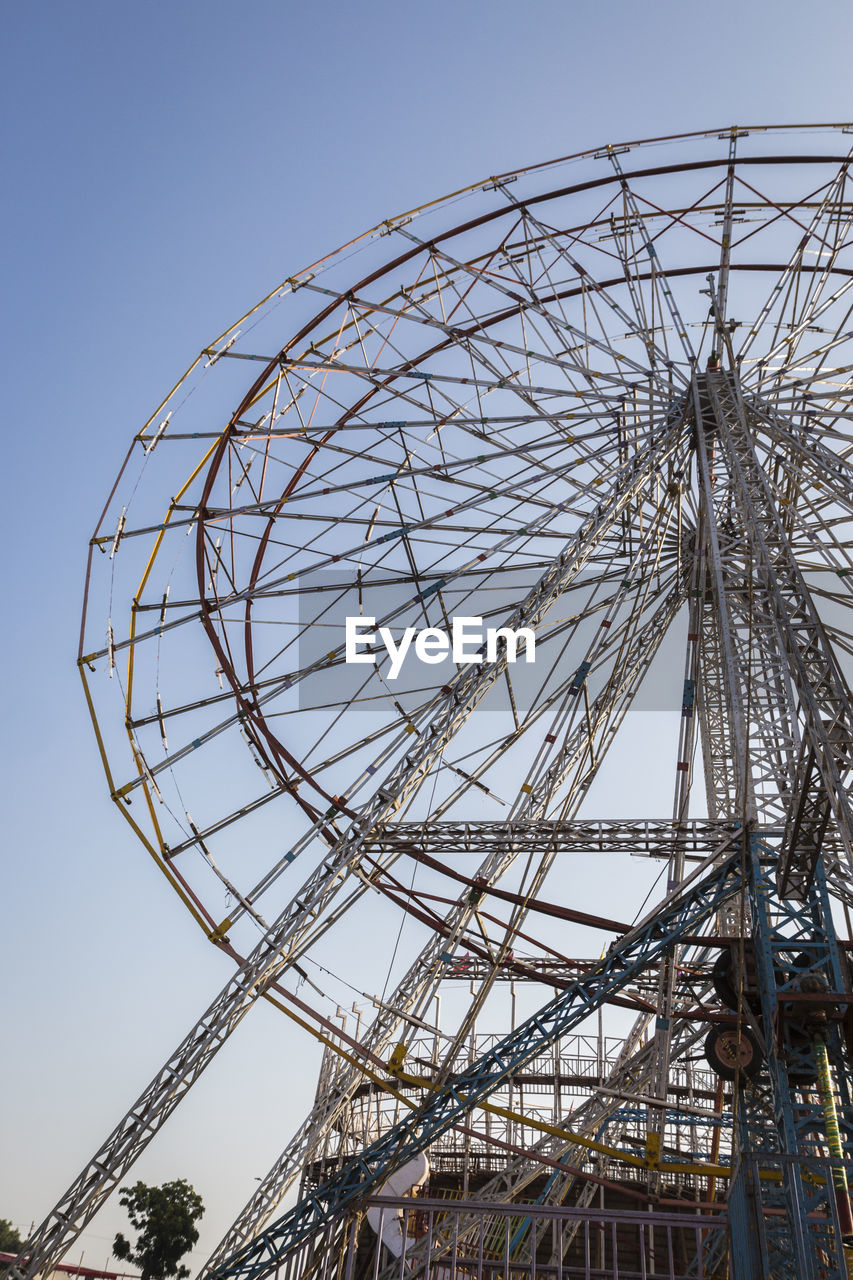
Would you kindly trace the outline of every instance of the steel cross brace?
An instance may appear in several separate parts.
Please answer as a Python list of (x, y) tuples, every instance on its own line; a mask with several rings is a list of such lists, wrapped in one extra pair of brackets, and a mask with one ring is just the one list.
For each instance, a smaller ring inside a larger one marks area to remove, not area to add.
[(743, 886), (742, 849), (738, 849), (719, 865), (709, 869), (703, 865), (651, 915), (613, 945), (600, 963), (484, 1054), (467, 1069), (450, 1079), (415, 1111), (374, 1142), (264, 1232), (211, 1274), (219, 1278), (232, 1277), (250, 1280), (266, 1274), (292, 1250), (386, 1180), (391, 1173), (486, 1099), (507, 1076), (517, 1071), (546, 1047), (566, 1034), (678, 943), (683, 936), (694, 932)]

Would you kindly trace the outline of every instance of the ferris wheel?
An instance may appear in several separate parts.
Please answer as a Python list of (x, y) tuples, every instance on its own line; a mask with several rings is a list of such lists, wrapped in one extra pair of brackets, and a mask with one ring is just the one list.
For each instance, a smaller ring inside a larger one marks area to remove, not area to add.
[[(853, 903), (853, 825), (847, 792), (851, 762), (851, 701), (853, 262), (848, 126), (720, 130), (606, 147), (494, 177), (386, 222), (286, 281), (209, 346), (136, 435), (91, 541), (79, 665), (113, 799), (196, 922), (235, 962), (234, 976), (35, 1237), (25, 1275), (48, 1269), (109, 1193), (257, 998), (268, 999), (338, 1055), (337, 1072), (207, 1265), (212, 1274), (260, 1275), (319, 1225), (308, 1211), (265, 1235), (289, 1189), (322, 1154), (340, 1179), (361, 1145), (386, 1143), (373, 1184), (415, 1147), (422, 1151), (476, 1102), (431, 1121), (416, 1142), (404, 1116), (346, 1145), (342, 1120), (366, 1080), (407, 1079), (407, 1053), (425, 1032), (433, 1038), (422, 1097), (450, 1096), (472, 1033), (505, 1019), (508, 987), (539, 993), (521, 1016), (590, 987), (570, 1027), (607, 1003), (623, 1045), (614, 1072), (630, 1067), (631, 1093), (662, 1097), (709, 1028), (710, 949), (759, 929), (760, 909), (736, 855), (746, 832), (760, 832), (778, 860), (772, 912), (826, 884), (844, 911)], [(670, 739), (649, 746), (669, 807), (629, 820), (583, 806), (629, 713), (642, 701), (672, 714)], [(749, 1029), (715, 1038), (709, 1063), (723, 1079), (770, 1052)], [(619, 1092), (610, 1085), (583, 1101), (582, 1124), (605, 1137)], [(779, 927), (788, 944), (773, 972), (793, 973), (812, 943)], [(822, 907), (818, 971), (830, 991), (831, 921)], [(369, 1162), (327, 1200), (336, 1212), (352, 1202)], [(365, 1016), (341, 1030), (334, 1010), (348, 998)], [(621, 986), (599, 967), (601, 954), (621, 957)], [(700, 874), (715, 877), (711, 890), (685, 907)], [(651, 917), (642, 965), (627, 955)], [(455, 980), (454, 994), (437, 1026), (436, 995)], [(660, 1151), (667, 1123), (657, 1111), (647, 1123)], [(735, 981), (724, 960), (715, 977), (718, 992)], [(538, 1128), (551, 1161), (561, 1139)], [(507, 1077), (494, 1068), (484, 1099)]]

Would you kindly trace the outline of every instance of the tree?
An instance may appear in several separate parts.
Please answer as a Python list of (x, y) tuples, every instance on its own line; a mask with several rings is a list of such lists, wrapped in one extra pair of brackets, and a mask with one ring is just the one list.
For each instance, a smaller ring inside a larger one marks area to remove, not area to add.
[(17, 1255), (20, 1251), (23, 1242), (22, 1241), (20, 1235), (11, 1222), (5, 1219), (0, 1219), (0, 1252), (13, 1253)]
[(174, 1276), (181, 1280), (190, 1275), (189, 1268), (179, 1265), (180, 1258), (196, 1244), (199, 1234), (194, 1224), (205, 1213), (202, 1199), (185, 1179), (165, 1183), (159, 1187), (150, 1187), (140, 1181), (131, 1187), (122, 1189), (119, 1200), (127, 1210), (132, 1227), (139, 1233), (134, 1248), (121, 1233), (117, 1234), (113, 1246), (113, 1254), (122, 1261), (129, 1261), (141, 1268), (142, 1280), (162, 1280)]

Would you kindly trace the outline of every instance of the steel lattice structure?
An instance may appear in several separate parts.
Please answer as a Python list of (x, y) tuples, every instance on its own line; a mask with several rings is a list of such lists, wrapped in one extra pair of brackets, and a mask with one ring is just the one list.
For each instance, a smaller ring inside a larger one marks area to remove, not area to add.
[[(853, 703), (848, 682), (853, 574), (853, 202), (849, 125), (725, 130), (602, 148), (493, 178), (385, 223), (281, 285), (202, 354), (134, 440), (92, 539), (78, 663), (113, 798), (196, 922), (236, 963), (229, 981), (32, 1237), (10, 1275), (49, 1273), (257, 1000), (266, 998), (324, 1043), (329, 1061), (313, 1106), (204, 1268), (211, 1277), (412, 1275), (517, 1268), (589, 1275), (592, 1230), (601, 1274), (623, 1273), (798, 1277), (846, 1276), (845, 1242), (853, 1227), (845, 1181), (853, 1140), (848, 962), (835, 925), (853, 903)], [(650, 697), (678, 712), (678, 733), (655, 748), (673, 796), (671, 817), (591, 817), (582, 806), (629, 712)], [(460, 661), (422, 661), (398, 677), (378, 640), (358, 665), (345, 661), (344, 618), (356, 614), (388, 629), (448, 629), (461, 616), (536, 635), (535, 664), (503, 638)], [(444, 1215), (434, 1201), (418, 1227), (386, 1180), (422, 1150), (469, 1152), (473, 1141), (501, 1167)], [(548, 1121), (517, 1090), (606, 1011), (624, 1044), (563, 1115), (558, 1085)], [(396, 1262), (363, 1221), (365, 1205), (403, 1226)], [(373, 1014), (350, 1031), (333, 1017), (341, 991), (361, 992)], [(519, 982), (528, 1004), (507, 1031), (506, 990)], [(705, 1037), (718, 1086), (694, 1088)], [(406, 938), (406, 948), (359, 946), (380, 929)], [(617, 887), (626, 874), (650, 896), (640, 911)], [(628, 1197), (636, 1210), (623, 1219), (606, 1197)], [(496, 1034), (485, 1048), (475, 1034), (491, 1017)], [(617, 1259), (617, 1221), (633, 1234)], [(668, 1239), (666, 1271), (654, 1232)]]

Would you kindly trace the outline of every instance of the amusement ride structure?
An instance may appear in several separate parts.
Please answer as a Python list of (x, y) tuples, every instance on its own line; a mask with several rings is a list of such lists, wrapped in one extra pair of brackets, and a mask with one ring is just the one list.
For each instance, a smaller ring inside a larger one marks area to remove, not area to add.
[[(853, 1147), (853, 1001), (848, 960), (853, 889), (853, 703), (848, 682), (853, 578), (853, 128), (831, 125), (715, 131), (602, 148), (495, 177), (385, 223), (284, 283), (204, 352), (135, 438), (91, 541), (79, 667), (114, 801), (209, 940), (234, 961), (226, 984), (26, 1245), (10, 1276), (49, 1274), (257, 1000), (269, 1000), (324, 1049), (315, 1102), (204, 1268), (205, 1280), (404, 1280), (561, 1280), (576, 1276), (846, 1278), (853, 1231), (848, 1185)], [(630, 765), (608, 776), (608, 752), (617, 735), (668, 799), (633, 788)], [(380, 627), (398, 643), (407, 627), (429, 637), (394, 675)], [(441, 642), (461, 617), (484, 634), (455, 662)], [(346, 618), (360, 622), (359, 662), (345, 650)], [(641, 701), (670, 716), (628, 715)]]

